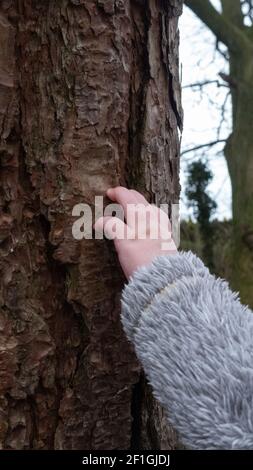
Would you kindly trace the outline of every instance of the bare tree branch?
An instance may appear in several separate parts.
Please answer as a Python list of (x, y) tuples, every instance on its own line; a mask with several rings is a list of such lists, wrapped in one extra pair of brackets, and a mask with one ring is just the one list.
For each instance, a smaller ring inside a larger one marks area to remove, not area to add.
[(228, 86), (231, 88), (237, 88), (238, 85), (237, 84), (236, 80), (232, 79), (234, 78), (222, 72), (220, 72), (219, 75), (227, 84), (228, 82)]
[(231, 95), (230, 90), (229, 90), (226, 95), (223, 103), (221, 107), (221, 116), (220, 123), (217, 129), (217, 140), (220, 140), (221, 133), (224, 122), (226, 122), (226, 118), (225, 120), (226, 115), (227, 103), (230, 96)]
[(220, 143), (224, 143), (228, 140), (224, 139), (220, 139), (218, 140), (204, 144), (199, 145), (195, 147), (188, 149), (185, 150), (181, 152), (181, 156), (182, 156), (188, 153), (192, 152), (196, 150), (199, 150), (205, 147), (211, 147)]
[(223, 42), (227, 46), (229, 50), (234, 51), (241, 51), (245, 48), (249, 48), (253, 49), (253, 44), (243, 30), (242, 30), (226, 18), (224, 14), (220, 14), (213, 6), (209, 0), (185, 0), (185, 4), (199, 17), (214, 34), (216, 36), (217, 40)]
[(222, 87), (229, 88), (229, 86), (222, 83), (217, 80), (205, 80), (207, 81), (193, 83), (191, 84), (186, 85), (182, 87), (182, 89), (195, 88), (202, 88), (204, 86), (212, 84), (216, 84), (218, 88)]

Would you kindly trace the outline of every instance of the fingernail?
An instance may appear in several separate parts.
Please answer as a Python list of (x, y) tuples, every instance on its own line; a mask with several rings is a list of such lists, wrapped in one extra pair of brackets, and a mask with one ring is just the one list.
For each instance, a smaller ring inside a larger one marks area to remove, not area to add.
[(110, 197), (111, 194), (112, 196), (113, 191), (112, 187), (111, 189), (110, 187), (106, 192), (106, 194)]

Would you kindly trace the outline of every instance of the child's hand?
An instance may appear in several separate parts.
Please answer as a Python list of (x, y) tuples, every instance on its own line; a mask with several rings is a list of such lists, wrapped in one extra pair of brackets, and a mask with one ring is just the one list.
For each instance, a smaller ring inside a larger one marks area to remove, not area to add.
[(98, 219), (95, 225), (95, 230), (103, 231), (107, 238), (113, 239), (120, 263), (127, 279), (140, 267), (151, 263), (156, 256), (163, 255), (173, 254), (178, 253), (175, 244), (171, 237), (171, 225), (168, 217), (164, 211), (153, 205), (150, 205), (142, 195), (134, 190), (129, 190), (123, 187), (108, 189), (107, 196), (115, 203), (121, 205), (124, 211), (125, 223), (117, 217), (102, 217)]

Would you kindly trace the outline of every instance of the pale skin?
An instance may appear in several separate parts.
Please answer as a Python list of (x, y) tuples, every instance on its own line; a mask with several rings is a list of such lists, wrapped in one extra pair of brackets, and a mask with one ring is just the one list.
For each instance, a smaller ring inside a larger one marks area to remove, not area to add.
[[(150, 204), (139, 192), (121, 187), (107, 189), (106, 194), (110, 200), (122, 206), (125, 218), (124, 222), (116, 217), (109, 216), (99, 218), (94, 227), (97, 230), (103, 231), (108, 238), (113, 239), (114, 243), (122, 269), (127, 279), (131, 277), (137, 269), (150, 264), (157, 256), (166, 255), (172, 255), (178, 252), (175, 244), (171, 237), (171, 225), (168, 217), (162, 210), (155, 206)], [(134, 217), (127, 217), (127, 209), (130, 205), (136, 213)], [(156, 223), (157, 235), (156, 239), (151, 238), (151, 233)], [(124, 233), (124, 237), (119, 238), (114, 234), (117, 230), (122, 233)]]

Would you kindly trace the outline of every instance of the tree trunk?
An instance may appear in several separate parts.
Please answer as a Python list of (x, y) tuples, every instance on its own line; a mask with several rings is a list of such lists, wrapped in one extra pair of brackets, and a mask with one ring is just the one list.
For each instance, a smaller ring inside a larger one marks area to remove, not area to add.
[(253, 291), (252, 287), (253, 273), (253, 167), (253, 136), (252, 132), (253, 124), (253, 97), (252, 84), (253, 76), (252, 61), (253, 45), (248, 48), (242, 48), (239, 54), (235, 52), (230, 52), (230, 72), (233, 84), (231, 88), (232, 98), (233, 124), (233, 131), (227, 142), (225, 149), (225, 153), (232, 185), (233, 219), (234, 231), (234, 235), (232, 243), (232, 263), (231, 278), (232, 286), (240, 292), (240, 296), (243, 302), (249, 305), (253, 308)]
[(1, 212), (0, 221), (1, 285), (0, 348), (0, 444), (4, 449), (95, 449), (170, 448), (176, 445), (175, 433), (165, 425), (162, 411), (153, 400), (142, 376), (133, 350), (125, 338), (120, 322), (120, 295), (124, 281), (111, 242), (94, 240), (75, 241), (72, 236), (72, 208), (77, 203), (89, 203), (94, 208), (94, 195), (103, 195), (108, 186), (122, 184), (140, 189), (152, 202), (177, 202), (179, 195), (179, 145), (177, 127), (182, 125), (178, 68), (178, 36), (177, 23), (182, 7), (180, 0), (2, 0), (0, 14), (0, 96)]

